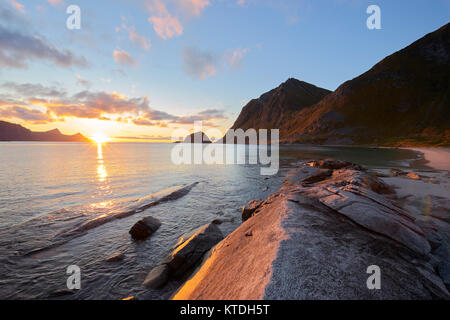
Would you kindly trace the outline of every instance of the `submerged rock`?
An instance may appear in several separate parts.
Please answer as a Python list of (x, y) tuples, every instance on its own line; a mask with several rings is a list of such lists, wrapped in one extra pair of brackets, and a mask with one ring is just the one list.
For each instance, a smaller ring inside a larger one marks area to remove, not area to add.
[(105, 260), (108, 262), (118, 262), (122, 261), (125, 257), (125, 254), (121, 252), (117, 252), (119, 253), (116, 253), (110, 256)]
[(129, 232), (133, 239), (136, 240), (143, 240), (149, 237), (150, 236), (161, 226), (161, 222), (157, 219), (150, 216), (146, 217), (139, 221), (131, 228)]
[(166, 264), (162, 264), (152, 269), (148, 275), (147, 276), (143, 284), (147, 287), (156, 289), (160, 288), (166, 284), (169, 278), (169, 269), (167, 265)]

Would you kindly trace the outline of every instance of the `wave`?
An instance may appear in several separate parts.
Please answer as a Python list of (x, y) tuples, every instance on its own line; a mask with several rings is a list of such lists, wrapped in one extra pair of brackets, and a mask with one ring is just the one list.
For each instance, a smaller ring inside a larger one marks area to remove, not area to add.
[[(70, 213), (74, 216), (66, 216), (57, 220), (66, 222), (86, 216), (82, 211), (89, 211), (88, 216), (92, 217), (94, 212), (95, 217), (70, 227), (57, 232), (55, 236), (50, 240), (51, 244), (40, 248), (34, 249), (25, 253), (24, 256), (30, 256), (61, 245), (75, 238), (86, 234), (88, 231), (110, 222), (128, 217), (152, 207), (170, 201), (174, 201), (183, 197), (189, 193), (193, 187), (200, 182), (193, 182), (195, 183), (186, 184), (169, 188), (133, 201), (122, 201), (118, 202), (110, 201), (106, 206), (104, 202), (81, 206), (71, 209), (62, 209), (54, 212), (53, 214)], [(45, 224), (40, 223), (39, 226), (48, 225), (52, 224), (48, 222)]]

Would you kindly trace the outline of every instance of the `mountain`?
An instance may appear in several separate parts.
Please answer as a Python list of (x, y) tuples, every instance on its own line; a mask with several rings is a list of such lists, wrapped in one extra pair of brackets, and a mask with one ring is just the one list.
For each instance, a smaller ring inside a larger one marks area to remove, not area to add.
[(250, 128), (259, 129), (269, 129), (282, 127), (290, 120), (293, 115), (306, 108), (315, 104), (324, 98), (330, 91), (296, 79), (290, 78), (278, 87), (262, 95), (257, 99), (251, 100), (243, 109), (231, 129), (236, 129), (240, 128), (246, 130)]
[(79, 133), (74, 135), (64, 135), (57, 129), (45, 132), (34, 132), (20, 125), (7, 122), (3, 121), (0, 121), (0, 141), (44, 141), (67, 142), (86, 142), (91, 141)]
[[(385, 58), (359, 77), (344, 83), (335, 91), (327, 95), (325, 90), (317, 88), (315, 97), (321, 101), (308, 106), (314, 99), (309, 100), (304, 105), (299, 98), (309, 91), (300, 86), (302, 82), (291, 79), (245, 106), (232, 128), (280, 128), (280, 142), (289, 143), (339, 144), (358, 144), (403, 146), (407, 145), (450, 146), (450, 23), (427, 35), (405, 48)], [(324, 97), (319, 99), (321, 91)]]
[(185, 138), (183, 142), (186, 143), (197, 143), (197, 141), (200, 143), (209, 144), (207, 143), (212, 143), (212, 142), (208, 136), (204, 133), (200, 131), (198, 132), (191, 134)]

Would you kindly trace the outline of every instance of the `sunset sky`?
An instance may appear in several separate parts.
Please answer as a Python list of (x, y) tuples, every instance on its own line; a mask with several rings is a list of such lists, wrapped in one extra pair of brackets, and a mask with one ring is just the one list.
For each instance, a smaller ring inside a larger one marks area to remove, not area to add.
[[(249, 101), (292, 77), (332, 90), (343, 82), (361, 74), (383, 58), (450, 21), (450, 0), (417, 1), (311, 0), (277, 1), (273, 0), (81, 0), (70, 2), (63, 0), (0, 0), (0, 119), (21, 124), (33, 130), (40, 131), (58, 128), (65, 134), (81, 133), (89, 137), (100, 131), (114, 140), (163, 141), (170, 139), (172, 130), (179, 127), (190, 128), (195, 120), (202, 120), (205, 125), (225, 131), (233, 123), (243, 106)], [(368, 30), (366, 26), (366, 7), (376, 3), (381, 9), (382, 30)], [(66, 7), (76, 3), (81, 9), (81, 30), (69, 30), (66, 26)]]

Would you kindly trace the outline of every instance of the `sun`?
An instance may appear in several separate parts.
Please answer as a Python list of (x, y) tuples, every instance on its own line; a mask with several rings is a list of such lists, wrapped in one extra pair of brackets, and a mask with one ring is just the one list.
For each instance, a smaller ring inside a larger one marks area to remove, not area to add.
[(98, 144), (101, 144), (106, 142), (109, 141), (109, 138), (105, 135), (102, 133), (96, 133), (90, 138)]

